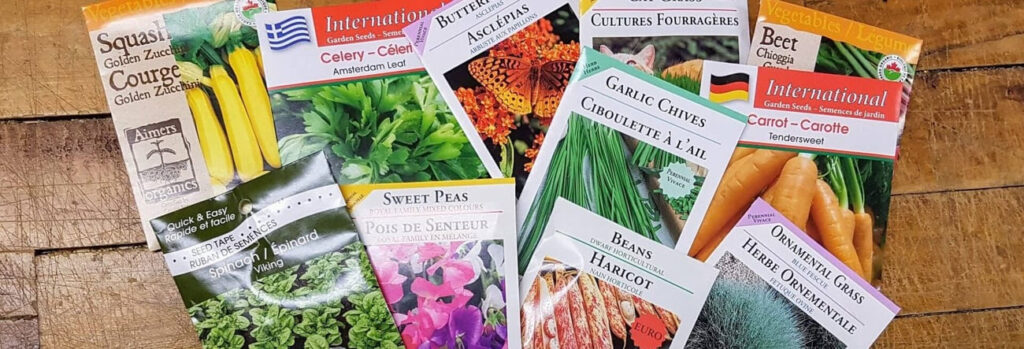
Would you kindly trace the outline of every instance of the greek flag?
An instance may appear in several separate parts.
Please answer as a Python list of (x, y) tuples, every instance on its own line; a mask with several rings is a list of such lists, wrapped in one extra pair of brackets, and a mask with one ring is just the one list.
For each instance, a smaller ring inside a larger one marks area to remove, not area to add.
[(265, 25), (271, 50), (282, 50), (299, 43), (304, 42), (311, 42), (309, 27), (304, 16), (299, 15), (287, 18), (279, 22)]

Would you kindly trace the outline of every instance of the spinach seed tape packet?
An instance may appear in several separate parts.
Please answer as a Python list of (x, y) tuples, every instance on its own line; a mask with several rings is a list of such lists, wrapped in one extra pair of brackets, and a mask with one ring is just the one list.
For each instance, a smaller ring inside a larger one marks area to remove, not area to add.
[(180, 71), (175, 62), (167, 26), (162, 14), (211, 3), (208, 1), (159, 1), (111, 0), (83, 7), (83, 11), (112, 118), (114, 128), (149, 249), (158, 251), (159, 245), (148, 220), (207, 198), (221, 191), (207, 167), (205, 154), (200, 147), (190, 145), (200, 144), (197, 126), (185, 97), (185, 91), (198, 85), (183, 82), (180, 78)]
[(903, 86), (900, 96), (900, 131), (902, 131), (918, 62), (922, 48), (923, 40), (778, 0), (762, 0), (758, 18), (754, 30), (752, 46), (747, 63), (751, 65), (792, 69), (900, 82)]
[(700, 73), (703, 60), (708, 60), (732, 63), (742, 63), (746, 61), (750, 41), (746, 0), (706, 0), (698, 2), (639, 2), (628, 0), (602, 0), (581, 16), (581, 44), (590, 47), (638, 69), (647, 74), (653, 75), (694, 93), (699, 93)]
[[(891, 192), (891, 185), (900, 127), (901, 84), (896, 82), (793, 70), (705, 61), (700, 95), (746, 115), (747, 126), (722, 181), (729, 184), (717, 193), (711, 203), (707, 217), (689, 248), (689, 254), (703, 260), (713, 252), (718, 242), (728, 234), (747, 207), (759, 197), (771, 204), (798, 227), (817, 237), (825, 228), (836, 228), (834, 216), (826, 215), (824, 210), (833, 206), (844, 214), (841, 236), (856, 242), (857, 258), (841, 258), (852, 269), (872, 281), (880, 279)], [(830, 252), (842, 254), (844, 250), (822, 236), (818, 239)]]
[(579, 28), (577, 16), (566, 0), (458, 0), (447, 5), (405, 28), (405, 32), (463, 128), (470, 131), (470, 143), (483, 160), (488, 173), (495, 178), (511, 177), (517, 179), (517, 194), (521, 191), (526, 179), (533, 169), (537, 155), (579, 55)]
[(767, 347), (798, 348), (869, 348), (901, 309), (870, 284), (846, 266), (765, 201), (757, 200), (742, 216), (737, 225), (706, 262), (720, 271), (687, 344), (687, 348), (744, 348)]
[(625, 348), (636, 349), (683, 348), (719, 272), (714, 268), (690, 258), (670, 248), (644, 238), (624, 227), (560, 198), (553, 209), (554, 215), (546, 229), (539, 247), (530, 262), (521, 287), (526, 293), (522, 305), (524, 348), (589, 348), (602, 349)]
[(557, 198), (564, 198), (615, 222), (641, 235), (670, 247), (689, 246), (700, 224), (745, 125), (743, 116), (591, 49), (586, 48), (538, 157), (537, 164), (517, 204), (520, 233), (520, 272), (524, 269), (550, 219)]
[(176, 284), (200, 339), (206, 348), (318, 348), (337, 347), (366, 349), (404, 347), (400, 335), (388, 309), (362, 242), (348, 213), (341, 192), (332, 178), (324, 155), (320, 153), (289, 164), (223, 194), (153, 220), (167, 266)]
[(406, 26), (442, 5), (441, 1), (388, 0), (276, 12), (258, 17), (258, 27), (282, 161), (287, 163), (321, 150), (326, 152), (334, 177), (340, 184), (410, 182), (485, 178), (489, 176), (466, 134), (401, 31)]
[(407, 348), (461, 348), (496, 349), (521, 347), (515, 235), (515, 184), (513, 178), (458, 181), (352, 185), (341, 187), (364, 242), (384, 293)]

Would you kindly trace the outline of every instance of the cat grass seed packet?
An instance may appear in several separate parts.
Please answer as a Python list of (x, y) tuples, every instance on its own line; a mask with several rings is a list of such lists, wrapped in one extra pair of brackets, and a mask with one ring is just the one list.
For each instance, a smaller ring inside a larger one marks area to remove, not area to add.
[(626, 228), (567, 201), (559, 198), (536, 254), (532, 258), (520, 288), (526, 292), (522, 306), (524, 349), (550, 348), (641, 349), (682, 349), (688, 338), (719, 272), (715, 268), (692, 259), (670, 248), (644, 238)]
[(514, 180), (509, 178), (457, 181), (352, 185), (341, 186), (381, 284), (382, 290), (408, 348), (466, 348), (487, 349), (520, 348), (518, 278), (516, 258)]
[(696, 2), (639, 2), (628, 0), (602, 0), (581, 16), (581, 44), (590, 47), (630, 65), (648, 74), (656, 76), (693, 93), (699, 93), (700, 73), (703, 60), (717, 61), (731, 63), (745, 63), (750, 45), (747, 0), (707, 0)]
[(558, 198), (563, 198), (613, 221), (644, 237), (672, 248), (678, 245), (689, 246), (704, 217), (709, 203), (719, 184), (730, 157), (745, 126), (745, 117), (591, 49), (586, 48), (538, 157), (534, 175), (529, 178), (518, 202), (520, 271), (524, 270), (553, 214), (552, 210)]
[(752, 40), (752, 46), (747, 63), (751, 65), (792, 69), (900, 82), (902, 86), (899, 120), (901, 135), (923, 42), (919, 39), (804, 7), (777, 0), (762, 0)]
[(516, 178), (518, 195), (533, 169), (538, 153), (579, 55), (579, 28), (577, 16), (566, 0), (520, 0), (513, 3), (491, 0), (459, 0), (451, 3), (406, 28), (405, 32), (463, 128), (471, 131), (470, 143), (483, 160), (488, 173), (495, 178)]
[(716, 348), (869, 348), (901, 309), (819, 244), (765, 201), (757, 200), (741, 217), (737, 225), (706, 262), (720, 271), (686, 346), (693, 349)]
[(155, 219), (151, 222), (158, 237), (165, 261), (187, 309), (198, 336), (205, 348), (317, 348), (340, 347), (355, 349), (398, 348), (404, 346), (372, 268), (366, 251), (323, 154), (317, 153), (243, 184), (225, 193)]
[(440, 1), (388, 0), (292, 10), (263, 15), (258, 18), (259, 35), (282, 160), (287, 163), (321, 150), (327, 154), (335, 179), (341, 184), (409, 182), (489, 178), (484, 163), (471, 144), (468, 137), (401, 30), (442, 5)]

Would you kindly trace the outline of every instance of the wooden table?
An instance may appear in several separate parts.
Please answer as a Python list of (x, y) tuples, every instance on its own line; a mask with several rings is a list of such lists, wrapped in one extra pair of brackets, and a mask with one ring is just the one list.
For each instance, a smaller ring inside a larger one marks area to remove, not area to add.
[[(5, 17), (0, 22), (0, 183), (0, 348), (63, 347), (90, 348), (154, 348), (199, 346), (183, 305), (159, 254), (147, 251), (79, 8), (95, 0), (13, 0), (5, 3)], [(895, 179), (883, 291), (904, 309), (879, 341), (878, 347), (991, 347), (1024, 346), (1024, 122), (1024, 9), (1017, 0), (807, 0), (791, 1), (925, 39), (925, 50), (915, 87)], [(281, 0), (281, 9), (312, 3), (336, 3), (340, 0)], [(751, 2), (752, 16), (756, 15), (756, 2)]]

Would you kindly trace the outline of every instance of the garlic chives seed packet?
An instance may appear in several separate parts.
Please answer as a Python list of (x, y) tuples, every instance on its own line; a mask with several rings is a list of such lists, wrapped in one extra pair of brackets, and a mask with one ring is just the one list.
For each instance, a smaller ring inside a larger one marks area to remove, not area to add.
[(624, 63), (587, 48), (583, 52), (575, 74), (549, 131), (546, 143), (540, 150), (533, 175), (529, 178), (518, 202), (520, 272), (524, 270), (553, 214), (554, 205), (558, 198), (564, 198), (630, 229), (640, 235), (669, 247), (688, 246), (705, 216), (708, 205), (717, 188), (745, 124), (742, 115), (701, 98), (674, 85), (635, 69)]
[(489, 174), (495, 178), (516, 178), (518, 195), (531, 172), (540, 148), (579, 55), (579, 26), (576, 14), (567, 0), (455, 0), (406, 28), (405, 32), (463, 128), (470, 131), (469, 140), (476, 152), (480, 155)]
[(193, 326), (205, 348), (317, 348), (340, 347), (355, 349), (399, 348), (404, 346), (356, 228), (323, 154), (318, 153), (287, 165), (217, 196), (155, 219), (151, 222), (160, 242), (164, 259), (187, 309)]
[(683, 348), (718, 274), (716, 269), (648, 239), (567, 200), (558, 198), (552, 216), (520, 286), (525, 293), (522, 305), (524, 348), (590, 348), (601, 349), (624, 348), (648, 349), (657, 348)]
[(283, 11), (258, 17), (259, 35), (282, 160), (286, 163), (321, 150), (326, 151), (335, 178), (340, 184), (408, 182), (489, 178), (483, 163), (463, 129), (401, 30), (441, 6), (443, 1), (387, 0)]
[(148, 220), (206, 198), (218, 192), (208, 170), (200, 147), (191, 146), (199, 143), (199, 135), (183, 91), (194, 85), (181, 81), (163, 14), (185, 8), (199, 6), (211, 1), (153, 1), (141, 6), (129, 6), (138, 2), (131, 0), (112, 0), (83, 7), (83, 11), (117, 137), (149, 250), (159, 250), (159, 245)]
[(379, 279), (386, 300), (408, 348), (519, 348), (521, 344), (519, 331), (520, 321), (515, 236), (515, 181), (507, 178), (458, 181), (351, 185), (341, 186)]
[(892, 321), (900, 309), (870, 284), (832, 255), (765, 201), (758, 199), (742, 217), (737, 225), (706, 262), (720, 271), (686, 348), (759, 347), (767, 346), (791, 348), (868, 348)]
[(660, 78), (694, 93), (699, 93), (700, 75), (703, 59), (731, 63), (745, 63), (750, 45), (749, 29), (746, 0), (707, 0), (696, 2), (640, 2), (628, 0), (601, 0), (581, 16), (581, 44), (592, 48), (649, 74)]

